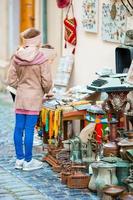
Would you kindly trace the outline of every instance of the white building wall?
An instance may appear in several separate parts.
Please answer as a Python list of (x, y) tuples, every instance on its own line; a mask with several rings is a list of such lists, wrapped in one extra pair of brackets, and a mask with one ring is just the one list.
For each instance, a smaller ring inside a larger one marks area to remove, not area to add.
[(35, 0), (35, 27), (40, 30), (41, 30), (42, 26), (42, 22), (43, 24), (42, 19), (42, 1), (44, 0)]
[(7, 0), (1, 0), (0, 3), (0, 60), (7, 60), (8, 50), (8, 41), (7, 39), (8, 35), (7, 31), (8, 27), (8, 15), (7, 11), (8, 9)]
[(58, 65), (59, 59), (62, 53), (62, 21), (63, 17), (62, 14), (62, 10), (57, 7), (56, 1), (51, 0), (47, 0), (47, 35), (48, 43), (54, 47), (57, 51), (57, 56), (53, 64), (52, 65), (53, 77), (55, 76), (56, 70)]
[[(100, 69), (104, 67), (108, 67), (113, 69), (114, 71), (115, 69), (115, 49), (119, 44), (102, 41), (101, 34), (102, 12), (102, 4), (105, 0), (99, 0), (99, 23), (98, 34), (85, 32), (82, 26), (82, 0), (73, 0), (74, 6), (75, 18), (76, 16), (78, 26), (77, 29), (77, 40), (78, 38), (77, 45), (75, 55), (75, 64), (71, 79), (71, 83), (70, 84), (71, 86), (79, 84), (88, 84), (95, 76), (95, 72)], [(62, 42), (62, 47), (64, 47), (63, 42), (64, 42), (63, 35), (61, 31), (61, 28), (63, 24), (63, 19), (61, 13), (60, 15), (61, 9), (57, 8), (56, 3), (56, 1), (50, 0), (48, 0), (48, 33), (48, 37), (49, 43), (50, 43), (56, 47), (59, 53), (61, 49), (60, 44), (60, 39)], [(63, 9), (63, 14), (65, 17), (66, 10), (67, 9)]]
[[(77, 38), (78, 40), (75, 55), (75, 64), (71, 79), (70, 85), (84, 84), (88, 84), (95, 76), (95, 72), (103, 67), (107, 67), (111, 68), (115, 70), (115, 48), (120, 44), (106, 42), (102, 41), (101, 35), (102, 13), (102, 3), (106, 0), (99, 0), (99, 26), (97, 34), (93, 33), (89, 33), (85, 32), (82, 26), (82, 0), (73, 0), (74, 4), (74, 8), (75, 16), (77, 20), (78, 27), (77, 28)], [(1, 0), (0, 9), (0, 17), (1, 21), (0, 32), (0, 43), (2, 48), (0, 48), (0, 60), (7, 60), (17, 45), (18, 35), (17, 33), (18, 29), (17, 27), (19, 22), (19, 10), (19, 1), (15, 0)], [(56, 4), (56, 1), (51, 0), (47, 0), (47, 18), (48, 20), (47, 25), (48, 39), (48, 43), (55, 47), (57, 51), (57, 57), (52, 67), (53, 74), (55, 74), (58, 64), (60, 56), (66, 52), (63, 50), (64, 46), (63, 23), (63, 15), (64, 17), (67, 9), (59, 9)], [(35, 0), (36, 4), (36, 12), (35, 21), (36, 27), (41, 29), (41, 25), (42, 15), (39, 11), (41, 8), (41, 4), (42, 0)], [(10, 32), (13, 28), (11, 24), (13, 24), (14, 28), (14, 33), (9, 36)], [(11, 13), (13, 10), (13, 18), (9, 17), (9, 8)], [(15, 2), (14, 5), (9, 6), (9, 2), (13, 2), (11, 1)], [(9, 40), (14, 42), (11, 42), (9, 46)], [(12, 22), (15, 18), (14, 23)]]
[(0, 60), (8, 60), (18, 46), (19, 42), (19, 11), (20, 9), (19, 0), (1, 0), (0, 3), (0, 18), (1, 22), (0, 27), (0, 47), (1, 45), (0, 52)]
[[(51, 0), (47, 0), (47, 43), (54, 47), (55, 48), (57, 52), (57, 56), (53, 63), (52, 64), (51, 68), (52, 70), (53, 78), (55, 75), (57, 66), (58, 66), (59, 59), (62, 51), (62, 12), (61, 10), (57, 8), (56, 1)], [(43, 6), (42, 8), (43, 3), (41, 2), (44, 0), (35, 0), (35, 27), (42, 31), (43, 32), (42, 28), (42, 24), (44, 19), (43, 18)]]
[(99, 23), (98, 34), (85, 32), (82, 26), (81, 19), (82, 21), (82, 0), (74, 0), (74, 8), (78, 26), (77, 31), (77, 35), (78, 39), (76, 52), (75, 57), (75, 67), (73, 73), (72, 84), (85, 84), (92, 80), (95, 76), (95, 72), (102, 68), (106, 66), (110, 68), (115, 69), (115, 49), (118, 44), (111, 43), (102, 41), (101, 35), (102, 11), (102, 6), (103, 0), (99, 0)]
[(19, 38), (20, 28), (20, 1), (18, 0), (8, 0), (8, 31), (7, 29), (8, 33), (8, 57), (10, 58), (14, 53), (17, 48), (18, 48), (19, 44), (20, 36)]

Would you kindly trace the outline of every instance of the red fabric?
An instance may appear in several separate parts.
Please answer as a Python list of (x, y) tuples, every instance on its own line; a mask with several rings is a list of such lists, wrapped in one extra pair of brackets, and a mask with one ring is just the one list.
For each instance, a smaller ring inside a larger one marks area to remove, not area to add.
[(70, 0), (55, 0), (57, 1), (57, 5), (59, 8), (63, 8), (68, 6), (70, 2)]
[[(76, 46), (77, 42), (77, 36), (76, 31), (77, 23), (75, 17), (74, 17), (70, 19), (69, 20), (67, 16), (64, 21), (65, 29), (65, 36), (64, 37), (66, 42), (67, 44), (67, 42), (75, 46)], [(66, 43), (65, 45), (66, 48)]]
[(97, 123), (95, 127), (96, 135), (96, 140), (98, 143), (99, 144), (103, 143), (102, 142), (102, 134), (103, 130), (102, 132), (103, 126), (100, 122), (98, 125)]

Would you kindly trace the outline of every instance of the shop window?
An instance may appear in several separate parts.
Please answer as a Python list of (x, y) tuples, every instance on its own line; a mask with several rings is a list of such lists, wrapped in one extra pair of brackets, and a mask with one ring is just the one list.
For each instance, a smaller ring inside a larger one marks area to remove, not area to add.
[(119, 46), (121, 47), (117, 47), (115, 51), (116, 67), (116, 73), (122, 73), (127, 72), (131, 64), (133, 57), (133, 47), (129, 46)]

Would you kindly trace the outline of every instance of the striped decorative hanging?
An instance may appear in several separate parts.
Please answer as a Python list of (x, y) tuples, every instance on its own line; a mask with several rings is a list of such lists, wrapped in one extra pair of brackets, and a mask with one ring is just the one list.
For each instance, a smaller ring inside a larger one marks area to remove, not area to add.
[[(76, 32), (77, 24), (76, 20), (74, 16), (74, 13), (72, 1), (71, 2), (68, 8), (68, 10), (66, 16), (66, 18), (64, 19), (65, 31), (65, 36), (64, 34), (65, 41), (65, 49), (67, 46), (67, 42), (71, 44), (72, 45), (76, 46), (77, 42), (77, 34)], [(73, 16), (74, 17), (70, 18), (68, 16), (68, 14), (70, 10), (71, 7)], [(75, 52), (75, 48), (74, 48), (72, 53), (74, 54)]]

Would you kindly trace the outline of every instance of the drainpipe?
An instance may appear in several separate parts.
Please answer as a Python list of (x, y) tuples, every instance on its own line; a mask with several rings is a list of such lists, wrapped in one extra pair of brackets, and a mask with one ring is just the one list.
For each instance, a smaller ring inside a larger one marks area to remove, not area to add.
[(47, 0), (42, 0), (42, 30), (43, 36), (42, 34), (43, 39), (42, 37), (43, 41), (43, 44), (46, 44), (47, 42)]

